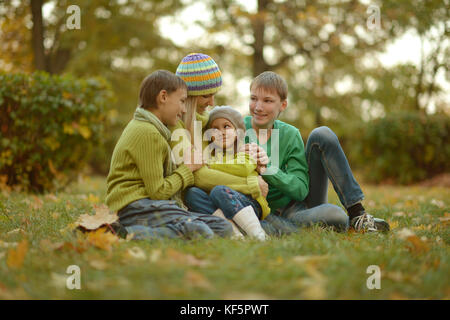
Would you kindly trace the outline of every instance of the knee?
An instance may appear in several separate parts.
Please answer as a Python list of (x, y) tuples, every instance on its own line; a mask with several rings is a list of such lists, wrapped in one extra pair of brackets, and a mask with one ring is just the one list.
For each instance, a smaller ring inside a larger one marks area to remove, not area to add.
[(211, 190), (210, 195), (210, 197), (214, 199), (218, 199), (223, 198), (223, 196), (227, 194), (230, 188), (222, 185), (218, 185), (220, 186), (216, 186)]
[(324, 210), (326, 211), (326, 215), (327, 219), (326, 224), (333, 227), (337, 229), (337, 231), (347, 231), (347, 230), (349, 226), (349, 218), (345, 211), (340, 207), (336, 205), (328, 204), (326, 204), (322, 206), (324, 206)]
[(202, 189), (195, 187), (191, 187), (186, 190), (184, 197), (185, 202), (189, 204), (197, 198), (201, 196), (205, 193)]
[(333, 142), (338, 141), (338, 139), (336, 135), (329, 127), (325, 126), (320, 126), (322, 127), (315, 128), (311, 133), (309, 137), (310, 140), (315, 141), (319, 141), (327, 143), (328, 142)]

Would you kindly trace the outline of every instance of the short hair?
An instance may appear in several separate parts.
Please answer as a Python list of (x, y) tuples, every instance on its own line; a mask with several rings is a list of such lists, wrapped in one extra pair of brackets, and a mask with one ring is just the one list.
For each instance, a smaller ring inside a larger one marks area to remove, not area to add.
[(275, 90), (279, 96), (282, 101), (287, 99), (288, 90), (288, 86), (285, 80), (281, 76), (274, 72), (270, 71), (265, 71), (253, 79), (250, 85), (250, 91), (254, 87), (258, 89), (263, 89), (269, 91)]
[(166, 90), (169, 94), (181, 88), (185, 88), (187, 91), (187, 86), (185, 82), (178, 76), (169, 71), (165, 70), (157, 70), (149, 75), (142, 81), (140, 89), (139, 98), (139, 106), (146, 109), (151, 108), (157, 108), (157, 101), (156, 99), (161, 90)]

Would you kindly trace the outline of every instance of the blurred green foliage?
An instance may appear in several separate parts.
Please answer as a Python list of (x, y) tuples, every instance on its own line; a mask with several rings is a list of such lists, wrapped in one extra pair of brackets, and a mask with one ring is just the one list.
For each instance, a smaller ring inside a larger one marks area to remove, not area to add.
[(86, 164), (94, 147), (98, 146), (103, 136), (104, 125), (107, 118), (106, 108), (112, 97), (111, 91), (107, 82), (99, 78), (92, 78), (84, 80), (76, 79), (69, 75), (63, 76), (50, 75), (44, 72), (36, 72), (32, 74), (10, 74), (0, 73), (0, 175), (6, 175), (8, 185), (18, 185), (26, 190), (40, 192), (53, 189), (59, 183), (70, 181), (74, 174)]
[(413, 183), (450, 170), (450, 117), (442, 114), (427, 115), (423, 113), (406, 112), (394, 112), (382, 118), (371, 121), (365, 124), (359, 124), (350, 130), (345, 140), (345, 144), (349, 152), (350, 162), (362, 168), (368, 181), (375, 182), (391, 182), (403, 184)]

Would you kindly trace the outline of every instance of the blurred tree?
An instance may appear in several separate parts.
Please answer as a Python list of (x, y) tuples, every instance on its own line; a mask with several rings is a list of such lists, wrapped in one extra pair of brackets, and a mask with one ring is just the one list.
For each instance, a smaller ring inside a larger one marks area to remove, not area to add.
[[(99, 161), (105, 162), (103, 168), (97, 167), (103, 171), (107, 170), (111, 152), (117, 138), (125, 124), (131, 117), (136, 106), (140, 83), (145, 76), (156, 69), (166, 69), (174, 71), (185, 52), (172, 43), (170, 39), (163, 37), (164, 30), (160, 30), (159, 22), (162, 17), (174, 14), (184, 6), (180, 0), (100, 0), (96, 1), (78, 0), (43, 1), (39, 0), (9, 1), (5, 2), (0, 0), (0, 22), (2, 27), (0, 31), (0, 69), (7, 71), (30, 71), (41, 69), (57, 74), (67, 72), (79, 77), (101, 76), (110, 82), (116, 98), (115, 104), (109, 107), (113, 122), (113, 127), (106, 138), (107, 154), (99, 156)], [(68, 29), (66, 23), (71, 14), (66, 11), (70, 5), (78, 5), (81, 13), (81, 29)], [(36, 63), (29, 61), (31, 55)], [(44, 17), (40, 19), (42, 12)]]
[[(206, 1), (213, 14), (213, 21), (201, 24), (211, 35), (205, 47), (215, 47), (216, 51), (233, 55), (233, 63), (228, 65), (236, 75), (255, 76), (266, 70), (276, 71), (286, 78), (290, 87), (290, 105), (283, 118), (307, 131), (324, 123), (341, 129), (350, 121), (359, 121), (382, 115), (400, 104), (406, 109), (424, 109), (428, 102), (419, 103), (420, 97), (432, 95), (439, 90), (435, 80), (440, 68), (447, 70), (448, 60), (448, 31), (449, 11), (448, 0), (390, 1), (372, 1), (371, 6), (378, 8), (380, 25), (369, 25), (373, 13), (364, 2), (356, 0), (344, 1), (308, 1), (258, 0), (254, 10), (249, 9), (242, 1), (232, 0)], [(416, 70), (413, 66), (396, 67), (391, 70), (385, 70), (376, 58), (377, 54), (383, 52), (387, 45), (411, 29), (415, 29), (421, 37), (429, 39), (433, 33), (437, 46), (431, 54), (423, 57), (423, 66)], [(440, 32), (436, 37), (436, 29)]]

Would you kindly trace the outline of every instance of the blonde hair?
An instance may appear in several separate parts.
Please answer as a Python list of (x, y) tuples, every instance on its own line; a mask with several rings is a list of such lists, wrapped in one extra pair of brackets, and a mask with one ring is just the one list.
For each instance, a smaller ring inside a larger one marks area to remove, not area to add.
[(288, 86), (285, 80), (281, 76), (274, 72), (270, 71), (265, 71), (253, 79), (250, 85), (250, 90), (253, 88), (266, 90), (269, 91), (276, 91), (282, 101), (287, 100), (288, 90)]
[(191, 144), (194, 144), (194, 122), (196, 119), (197, 104), (198, 96), (188, 96), (185, 103), (186, 109), (186, 113), (183, 114), (182, 119), (182, 120), (185, 125), (186, 131), (187, 129), (190, 134), (191, 142)]

